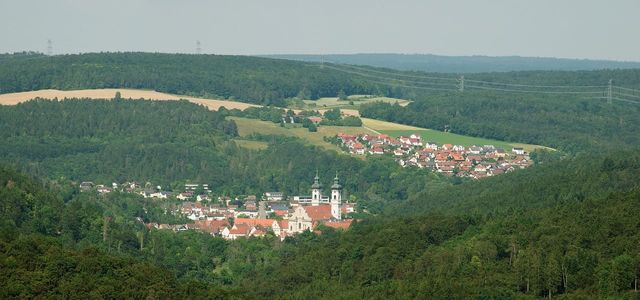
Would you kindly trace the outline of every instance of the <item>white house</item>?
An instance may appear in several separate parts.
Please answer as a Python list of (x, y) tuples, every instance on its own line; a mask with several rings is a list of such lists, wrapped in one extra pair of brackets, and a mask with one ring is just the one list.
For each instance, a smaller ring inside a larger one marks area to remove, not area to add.
[(512, 152), (518, 155), (524, 155), (525, 153), (524, 149), (521, 147), (513, 147), (512, 150)]

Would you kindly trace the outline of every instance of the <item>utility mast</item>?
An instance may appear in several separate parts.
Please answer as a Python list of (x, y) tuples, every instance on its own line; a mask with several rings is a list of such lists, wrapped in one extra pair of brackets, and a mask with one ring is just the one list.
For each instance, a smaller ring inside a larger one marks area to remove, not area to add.
[(459, 81), (459, 92), (464, 92), (464, 76), (460, 76)]
[(612, 102), (612, 98), (613, 94), (612, 87), (613, 89), (612, 83), (612, 79), (609, 80), (607, 96), (607, 101), (610, 105)]
[(47, 55), (50, 56), (53, 54), (53, 43), (51, 39), (48, 39), (47, 42)]
[(201, 43), (198, 39), (196, 42), (196, 54), (199, 54), (197, 55), (201, 54)]

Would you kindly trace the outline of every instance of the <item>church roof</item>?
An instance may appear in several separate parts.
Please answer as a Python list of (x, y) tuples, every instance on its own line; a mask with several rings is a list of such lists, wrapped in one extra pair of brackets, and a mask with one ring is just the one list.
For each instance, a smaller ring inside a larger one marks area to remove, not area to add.
[(354, 219), (348, 219), (344, 220), (338, 221), (325, 222), (324, 225), (335, 229), (341, 229), (345, 230), (349, 228), (353, 220)]
[(303, 207), (308, 216), (313, 220), (311, 221), (323, 220), (327, 220), (332, 218), (331, 209), (330, 205), (319, 205), (317, 206), (305, 206)]

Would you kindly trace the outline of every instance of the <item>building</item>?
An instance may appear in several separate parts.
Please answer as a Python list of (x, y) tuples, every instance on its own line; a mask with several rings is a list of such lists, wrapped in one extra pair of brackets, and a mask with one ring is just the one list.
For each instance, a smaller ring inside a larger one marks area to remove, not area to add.
[(513, 147), (511, 151), (517, 155), (524, 155), (525, 153), (524, 149), (521, 147)]
[(293, 198), (298, 200), (299, 206), (296, 207), (288, 219), (287, 233), (290, 234), (298, 233), (315, 228), (318, 224), (342, 219), (342, 187), (339, 182), (337, 174), (331, 187), (331, 193), (330, 197), (322, 196), (322, 184), (320, 184), (318, 175), (316, 174), (312, 187), (312, 196), (297, 196)]
[(264, 195), (264, 199), (268, 201), (282, 201), (284, 196), (282, 192), (265, 192)]

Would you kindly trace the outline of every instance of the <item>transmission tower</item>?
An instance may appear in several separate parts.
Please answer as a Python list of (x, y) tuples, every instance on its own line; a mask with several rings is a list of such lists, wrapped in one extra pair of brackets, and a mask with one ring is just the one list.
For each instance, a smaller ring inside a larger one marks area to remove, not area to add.
[(459, 92), (464, 92), (464, 76), (460, 76), (459, 83)]
[(612, 83), (612, 79), (609, 80), (607, 95), (607, 101), (610, 105), (612, 102), (612, 98), (613, 94), (612, 87), (613, 89)]
[(48, 39), (47, 42), (47, 55), (50, 56), (53, 54), (53, 43), (51, 39)]
[(201, 54), (201, 43), (198, 39), (196, 42), (196, 54), (199, 54), (197, 55)]

